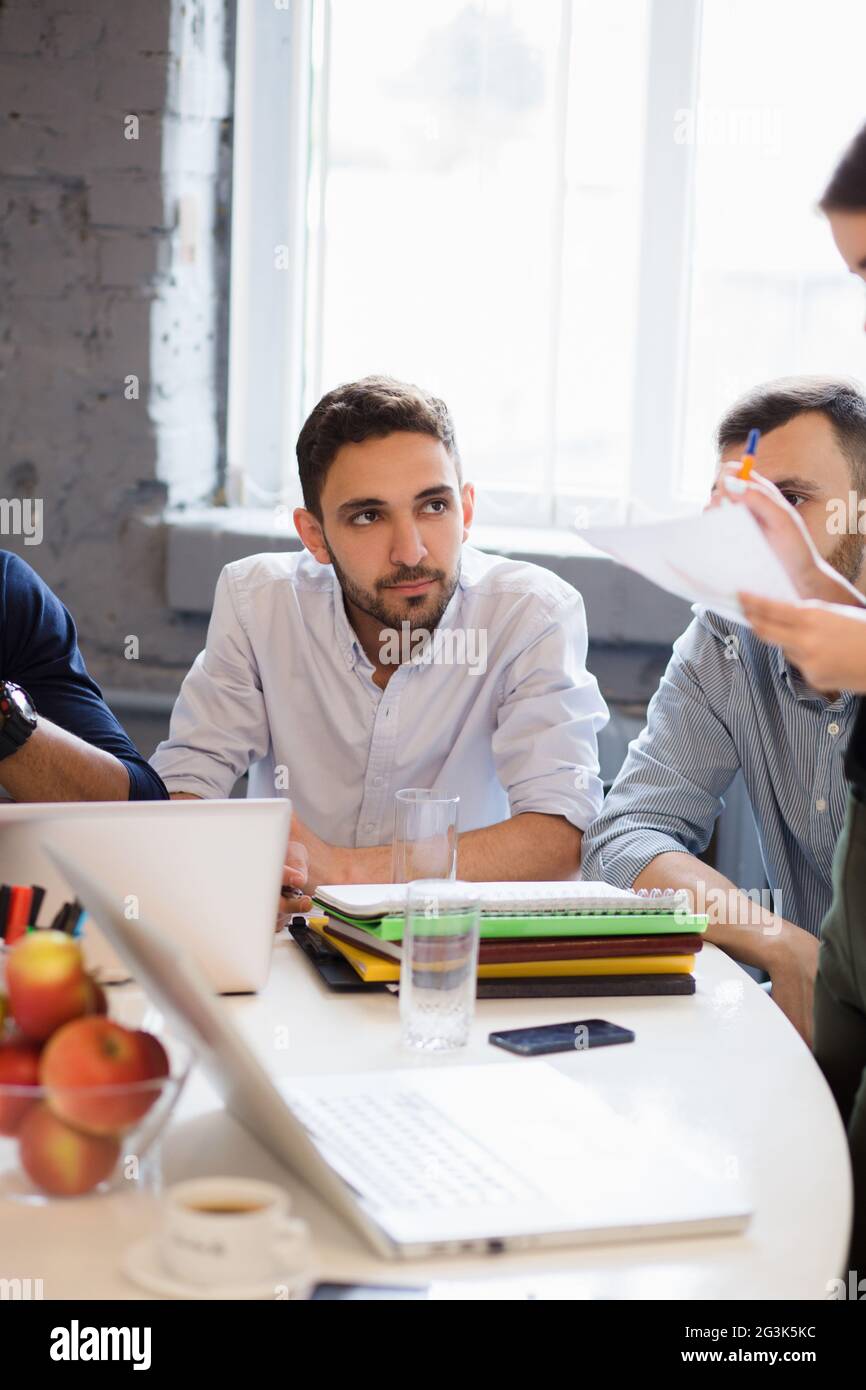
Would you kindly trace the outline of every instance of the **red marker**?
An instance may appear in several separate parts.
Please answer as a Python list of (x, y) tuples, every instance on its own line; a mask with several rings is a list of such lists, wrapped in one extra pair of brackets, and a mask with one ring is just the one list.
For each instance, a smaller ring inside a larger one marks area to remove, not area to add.
[(7, 919), (5, 939), (7, 946), (12, 945), (25, 935), (29, 921), (33, 890), (29, 887), (18, 885), (12, 885), (10, 891), (10, 904)]

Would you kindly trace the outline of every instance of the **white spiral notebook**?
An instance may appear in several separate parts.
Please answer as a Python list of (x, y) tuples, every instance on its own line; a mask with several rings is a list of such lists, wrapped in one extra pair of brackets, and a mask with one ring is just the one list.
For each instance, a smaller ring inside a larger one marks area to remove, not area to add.
[[(691, 910), (688, 895), (684, 890), (638, 891), (623, 890), (601, 882), (585, 881), (513, 881), (509, 882), (477, 882), (471, 886), (479, 892), (482, 913), (495, 915), (556, 913), (600, 915), (607, 914), (657, 913), (671, 914), (678, 911), (688, 914)], [(323, 906), (357, 920), (378, 919), (392, 915), (401, 915), (405, 912), (407, 884), (360, 884), (356, 885), (320, 885), (315, 892), (315, 900)]]

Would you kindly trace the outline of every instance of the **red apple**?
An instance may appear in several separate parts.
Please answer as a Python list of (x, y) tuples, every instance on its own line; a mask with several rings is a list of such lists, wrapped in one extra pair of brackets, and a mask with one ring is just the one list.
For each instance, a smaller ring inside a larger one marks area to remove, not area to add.
[(0, 1043), (0, 1134), (9, 1136), (16, 1133), (25, 1114), (40, 1098), (34, 1090), (33, 1095), (16, 1094), (5, 1091), (5, 1087), (37, 1087), (39, 1083), (39, 1066), (40, 1046), (20, 1036)]
[(110, 1175), (116, 1164), (120, 1153), (120, 1142), (114, 1137), (100, 1137), (84, 1134), (64, 1123), (43, 1103), (39, 1103), (24, 1116), (19, 1129), (19, 1156), (22, 1167), (35, 1184), (49, 1194), (64, 1196), (80, 1195), (90, 1190)]
[(82, 1131), (97, 1135), (118, 1134), (131, 1127), (144, 1116), (159, 1094), (159, 1087), (144, 1084), (169, 1075), (169, 1060), (161, 1044), (152, 1034), (127, 1029), (107, 1018), (89, 1017), (71, 1021), (53, 1035), (43, 1050), (40, 1067), (40, 1080), (46, 1089), (46, 1101), (54, 1113)]
[(21, 1031), (31, 1038), (39, 1041), (46, 1040), (59, 1026), (96, 1008), (96, 984), (85, 974), (81, 950), (77, 942), (64, 932), (47, 930), (30, 933), (10, 951), (6, 969), (10, 1008), (13, 1016)]

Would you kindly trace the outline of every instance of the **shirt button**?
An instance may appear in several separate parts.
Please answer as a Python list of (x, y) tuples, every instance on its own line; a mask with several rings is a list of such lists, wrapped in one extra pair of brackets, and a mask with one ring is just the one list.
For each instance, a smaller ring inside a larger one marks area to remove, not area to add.
[(374, 822), (367, 822), (365, 826), (365, 832), (372, 833), (375, 828)]
[(819, 812), (823, 812), (826, 810), (827, 804), (824, 798), (818, 798), (815, 803), (816, 808)]
[(840, 727), (838, 723), (834, 721), (828, 725), (828, 733), (833, 737), (837, 736), (840, 730)]
[(384, 778), (380, 776), (376, 776), (373, 780), (373, 787), (382, 787), (384, 780)]

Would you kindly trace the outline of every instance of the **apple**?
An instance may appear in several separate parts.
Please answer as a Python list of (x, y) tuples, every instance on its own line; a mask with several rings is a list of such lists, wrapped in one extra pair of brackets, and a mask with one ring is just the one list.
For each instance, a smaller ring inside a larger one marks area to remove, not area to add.
[(39, 1074), (41, 1083), (46, 1089), (46, 1102), (56, 1115), (82, 1131), (98, 1135), (118, 1134), (136, 1124), (147, 1112), (159, 1094), (159, 1087), (144, 1085), (169, 1075), (169, 1060), (159, 1040), (147, 1032), (130, 1030), (107, 1018), (87, 1017), (69, 1022), (51, 1036), (42, 1053)]
[(82, 953), (78, 943), (65, 932), (45, 930), (31, 932), (10, 951), (6, 968), (7, 983), (11, 1013), (22, 1032), (34, 1040), (43, 1041), (66, 1022), (105, 1007), (104, 995), (99, 986), (85, 973)]
[(6, 1087), (37, 1087), (39, 1083), (39, 1067), (40, 1049), (39, 1045), (19, 1035), (0, 1043), (0, 1135), (13, 1135), (17, 1132), (24, 1115), (40, 1098), (36, 1092), (31, 1096), (5, 1092)]
[(24, 1116), (19, 1129), (19, 1156), (22, 1167), (35, 1184), (49, 1194), (63, 1196), (75, 1196), (88, 1192), (112, 1173), (120, 1153), (120, 1142), (115, 1138), (84, 1134), (66, 1124), (43, 1103), (38, 1103)]

